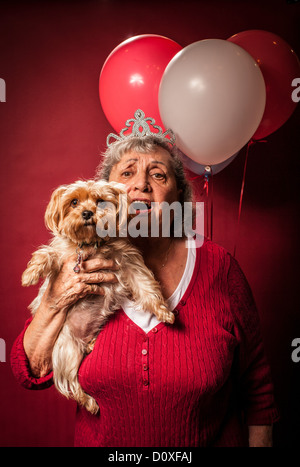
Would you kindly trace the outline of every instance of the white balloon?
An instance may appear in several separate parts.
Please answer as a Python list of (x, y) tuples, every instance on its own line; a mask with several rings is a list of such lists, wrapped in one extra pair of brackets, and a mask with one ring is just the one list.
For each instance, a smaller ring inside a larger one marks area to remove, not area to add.
[(220, 163), (208, 166), (209, 165), (203, 165), (198, 163), (191, 159), (179, 150), (179, 156), (183, 162), (184, 166), (194, 173), (199, 175), (203, 175), (207, 172), (206, 167), (210, 167), (211, 172), (212, 176), (218, 173), (224, 169), (237, 157), (238, 153), (238, 152), (231, 156), (231, 157)]
[(239, 46), (226, 40), (214, 39), (208, 39), (196, 42), (186, 47), (174, 56), (165, 69), (160, 85), (159, 94), (159, 111), (165, 127), (172, 129), (176, 136), (176, 144), (181, 151), (194, 161), (203, 165), (213, 165), (223, 162), (241, 149), (251, 138), (262, 120), (266, 101), (266, 91), (263, 76), (258, 65), (248, 52)]

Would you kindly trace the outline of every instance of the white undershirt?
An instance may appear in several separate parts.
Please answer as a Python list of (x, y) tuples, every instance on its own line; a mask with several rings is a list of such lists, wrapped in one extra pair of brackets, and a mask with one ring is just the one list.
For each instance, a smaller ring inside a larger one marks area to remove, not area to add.
[[(196, 258), (196, 247), (194, 239), (189, 239), (189, 245), (188, 252), (185, 269), (181, 279), (177, 287), (173, 293), (166, 301), (168, 306), (170, 310), (174, 310), (183, 296), (189, 284), (193, 274)], [(134, 323), (140, 327), (147, 333), (157, 325), (160, 321), (154, 315), (147, 311), (142, 310), (136, 306), (133, 302), (126, 298), (122, 305), (123, 310), (127, 315)]]

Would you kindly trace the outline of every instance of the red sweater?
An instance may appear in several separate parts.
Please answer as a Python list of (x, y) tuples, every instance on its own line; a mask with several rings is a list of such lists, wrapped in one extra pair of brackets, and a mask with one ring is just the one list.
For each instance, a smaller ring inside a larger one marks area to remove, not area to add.
[[(249, 286), (238, 264), (223, 248), (208, 241), (197, 251), (196, 265), (190, 284), (178, 306), (176, 322), (172, 325), (161, 323), (147, 334), (140, 328), (121, 310), (116, 312), (98, 336), (93, 352), (85, 358), (79, 370), (79, 380), (84, 390), (96, 399), (100, 408), (99, 415), (92, 415), (82, 408), (78, 408), (75, 431), (75, 446), (130, 447), (184, 447), (247, 446), (247, 425), (270, 425), (279, 418), (274, 402), (270, 370), (265, 358), (259, 327), (259, 318)], [(23, 347), (23, 331), (14, 344), (11, 356), (12, 369), (19, 382), (27, 388), (42, 389), (52, 384), (52, 375), (37, 379), (32, 377)]]

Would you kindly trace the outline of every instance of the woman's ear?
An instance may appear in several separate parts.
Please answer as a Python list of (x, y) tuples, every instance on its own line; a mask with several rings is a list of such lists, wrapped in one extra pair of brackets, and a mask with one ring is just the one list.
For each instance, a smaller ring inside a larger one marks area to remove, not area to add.
[(53, 192), (49, 203), (46, 209), (45, 216), (45, 221), (46, 227), (54, 233), (58, 233), (58, 225), (61, 219), (62, 213), (61, 198), (66, 190), (67, 186), (63, 185), (58, 188)]

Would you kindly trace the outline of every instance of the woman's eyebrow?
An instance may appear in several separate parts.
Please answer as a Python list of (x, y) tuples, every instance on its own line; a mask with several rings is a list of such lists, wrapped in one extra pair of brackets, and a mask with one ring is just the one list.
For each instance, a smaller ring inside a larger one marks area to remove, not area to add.
[(127, 164), (133, 163), (138, 161), (138, 159), (130, 158), (132, 159), (129, 159), (123, 162), (122, 167), (123, 168), (127, 166), (129, 165)]
[(137, 161), (139, 160), (136, 158), (131, 158), (129, 159), (123, 162), (125, 162), (126, 163), (132, 161), (136, 162)]
[[(133, 163), (138, 162), (138, 159), (136, 158), (131, 158), (127, 160), (122, 164), (122, 168), (126, 167), (129, 163)], [(156, 160), (152, 160), (151, 162), (150, 160), (150, 164), (159, 164), (163, 165), (167, 168), (168, 168), (166, 164), (164, 162)]]
[(167, 168), (168, 168), (166, 164), (164, 162), (155, 160), (151, 160), (153, 161), (150, 161), (150, 163), (155, 164), (161, 164), (165, 166)]

